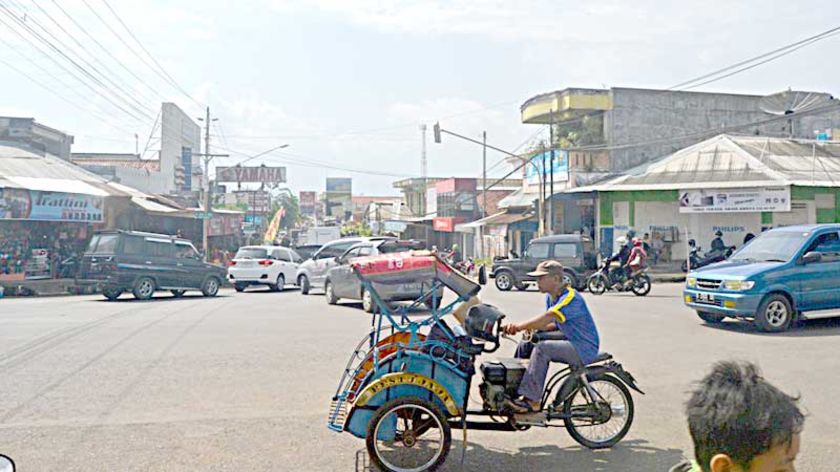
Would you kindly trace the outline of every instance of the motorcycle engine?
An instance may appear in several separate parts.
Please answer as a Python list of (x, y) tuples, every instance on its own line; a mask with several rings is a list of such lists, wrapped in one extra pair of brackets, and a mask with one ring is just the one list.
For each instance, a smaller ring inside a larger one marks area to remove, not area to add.
[(521, 359), (502, 359), (491, 361), (483, 362), (480, 368), (482, 373), (483, 381), (480, 385), (479, 389), (484, 405), (485, 410), (496, 411), (500, 411), (506, 397), (513, 398), (517, 397), (517, 391), (524, 375), (526, 368)]

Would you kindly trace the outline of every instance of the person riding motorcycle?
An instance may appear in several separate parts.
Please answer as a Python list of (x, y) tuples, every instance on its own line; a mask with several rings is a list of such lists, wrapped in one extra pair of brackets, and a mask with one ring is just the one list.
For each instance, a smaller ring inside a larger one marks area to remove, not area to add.
[(718, 230), (715, 233), (716, 238), (712, 240), (710, 248), (711, 252), (719, 252), (724, 253), (727, 249), (727, 247), (722, 239), (722, 235), (723, 235), (722, 231)]
[(612, 275), (611, 279), (614, 279), (614, 286), (617, 286), (623, 283), (626, 279), (628, 274), (626, 273), (624, 268), (630, 259), (631, 247), (626, 238), (622, 236), (616, 239), (616, 241), (620, 247), (619, 252), (608, 259), (608, 263), (619, 262), (620, 266)]
[(628, 261), (625, 267), (625, 272), (628, 280), (624, 283), (626, 284), (631, 281), (630, 277), (646, 265), (647, 254), (643, 246), (643, 242), (638, 238), (634, 238), (633, 243), (633, 248), (629, 254)]

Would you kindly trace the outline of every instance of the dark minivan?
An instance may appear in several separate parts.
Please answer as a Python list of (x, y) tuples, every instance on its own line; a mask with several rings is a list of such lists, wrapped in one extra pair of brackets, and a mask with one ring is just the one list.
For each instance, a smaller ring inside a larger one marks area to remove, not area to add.
[(204, 296), (215, 296), (225, 278), (225, 268), (202, 262), (202, 257), (189, 240), (173, 236), (141, 232), (116, 230), (97, 232), (93, 237), (83, 257), (79, 275), (80, 284), (88, 283), (97, 285), (108, 300), (115, 300), (124, 292), (131, 291), (136, 299), (149, 300), (157, 290), (169, 290), (176, 297), (182, 296), (186, 290), (200, 290)]

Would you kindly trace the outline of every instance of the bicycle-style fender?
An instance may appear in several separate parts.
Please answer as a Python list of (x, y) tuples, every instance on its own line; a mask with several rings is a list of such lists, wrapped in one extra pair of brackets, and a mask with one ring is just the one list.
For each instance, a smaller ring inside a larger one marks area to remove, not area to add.
[(616, 376), (626, 385), (641, 394), (645, 394), (638, 386), (634, 377), (624, 369), (622, 365), (616, 362), (612, 361), (605, 364), (589, 367), (586, 370), (588, 378), (594, 378), (608, 373)]
[(359, 394), (354, 404), (355, 407), (363, 407), (374, 397), (379, 393), (391, 388), (402, 385), (420, 387), (426, 389), (436, 396), (445, 407), (451, 416), (458, 416), (461, 414), (457, 404), (448, 390), (435, 380), (420, 374), (409, 372), (395, 372), (383, 376), (366, 386)]
[[(637, 385), (634, 377), (624, 369), (622, 365), (616, 362), (610, 362), (605, 364), (587, 367), (586, 370), (587, 380), (594, 380), (607, 374), (612, 374), (629, 387), (643, 395), (645, 394)], [(558, 407), (580, 387), (582, 383), (579, 377), (575, 376), (569, 376), (563, 382), (558, 390), (553, 403), (555, 407)]]

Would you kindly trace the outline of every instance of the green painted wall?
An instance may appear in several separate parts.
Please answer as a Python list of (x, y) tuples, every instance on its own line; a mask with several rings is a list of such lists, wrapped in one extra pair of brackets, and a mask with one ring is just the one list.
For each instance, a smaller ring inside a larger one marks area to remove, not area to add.
[[(603, 226), (610, 226), (614, 224), (613, 202), (629, 202), (629, 219), (630, 226), (635, 226), (635, 202), (642, 201), (676, 202), (680, 196), (678, 190), (650, 190), (646, 191), (629, 191), (599, 192), (598, 197), (600, 208), (599, 224)], [(833, 194), (835, 198), (835, 209), (817, 209), (817, 223), (840, 223), (840, 187), (807, 187), (791, 186), (791, 200), (814, 200), (817, 194)], [(773, 225), (773, 212), (762, 212), (761, 221), (763, 225)]]

